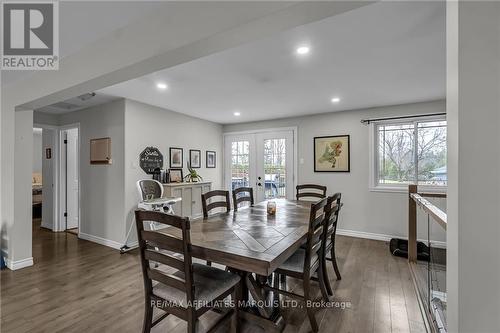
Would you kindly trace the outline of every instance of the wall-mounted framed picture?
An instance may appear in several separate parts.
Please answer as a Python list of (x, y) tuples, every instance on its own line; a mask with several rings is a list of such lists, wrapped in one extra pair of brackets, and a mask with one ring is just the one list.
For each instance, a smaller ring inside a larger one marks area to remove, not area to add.
[(170, 161), (170, 168), (183, 168), (183, 149), (181, 148), (170, 147), (169, 149)]
[(169, 169), (170, 181), (170, 183), (181, 183), (183, 180), (183, 170), (181, 169)]
[(314, 172), (350, 172), (350, 135), (338, 135), (336, 136), (330, 136), (314, 137)]
[(201, 150), (189, 150), (189, 157), (190, 167), (193, 168), (201, 168)]
[(106, 137), (104, 138), (98, 138), (90, 140), (90, 164), (112, 164), (111, 153), (111, 138)]
[(216, 152), (214, 151), (206, 151), (206, 168), (216, 168)]

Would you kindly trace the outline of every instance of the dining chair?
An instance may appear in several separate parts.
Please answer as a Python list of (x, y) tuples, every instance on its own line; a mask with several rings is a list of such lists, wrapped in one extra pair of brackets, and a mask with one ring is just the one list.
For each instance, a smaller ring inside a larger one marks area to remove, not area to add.
[[(201, 195), (202, 201), (203, 214), (204, 218), (208, 218), (209, 212), (213, 209), (222, 207), (225, 208), (228, 213), (231, 209), (229, 191), (221, 190), (212, 190), (214, 191), (209, 191)], [(222, 201), (213, 201), (208, 203), (209, 198), (210, 199), (214, 197), (222, 197), (225, 199)]]
[[(323, 235), (324, 231), (325, 214), (324, 209), (327, 203), (327, 197), (315, 203), (311, 204), (307, 240), (305, 248), (300, 248), (279, 267), (275, 272), (277, 276), (291, 277), (302, 280), (304, 295), (300, 295), (286, 290), (283, 290), (276, 286), (265, 286), (265, 290), (273, 291), (280, 294), (302, 300), (306, 303), (313, 302), (313, 296), (311, 292), (311, 279), (316, 273), (323, 298), (328, 299), (328, 292), (325, 287), (323, 268), (323, 261), (321, 257), (323, 250), (322, 244), (324, 239)], [(309, 318), (313, 332), (318, 332), (318, 326), (314, 314), (313, 307), (305, 307)]]
[(326, 195), (327, 187), (325, 186), (314, 184), (302, 184), (296, 186), (296, 199), (299, 200), (306, 198), (316, 198), (321, 199), (326, 198)]
[[(229, 191), (221, 190), (212, 190), (214, 191), (209, 191), (201, 195), (202, 202), (203, 216), (205, 219), (209, 217), (209, 212), (214, 209), (224, 207), (222, 208), (226, 208), (226, 212), (229, 212), (231, 208), (230, 203)], [(208, 202), (211, 198), (216, 197), (222, 197), (225, 199), (222, 201), (214, 201)], [(212, 261), (206, 261), (207, 265), (210, 266), (212, 265)]]
[(241, 188), (234, 189), (232, 193), (234, 210), (237, 211), (238, 209), (239, 204), (243, 202), (250, 202), (250, 206), (253, 206), (254, 204), (253, 188), (249, 187), (239, 187)]
[(325, 286), (329, 295), (334, 295), (330, 284), (326, 266), (326, 260), (332, 261), (332, 264), (338, 281), (342, 279), (337, 264), (335, 252), (335, 240), (339, 213), (342, 205), (341, 200), (341, 193), (335, 193), (334, 195), (327, 198), (327, 202), (324, 208), (325, 216), (323, 239), (323, 251), (321, 258), (323, 261), (323, 268)]
[[(135, 211), (136, 223), (145, 292), (145, 312), (143, 324), (143, 333), (149, 333), (153, 327), (170, 314), (187, 321), (187, 329), (188, 333), (195, 332), (198, 325), (198, 318), (207, 311), (214, 309), (214, 303), (220, 302), (230, 294), (236, 304), (240, 279), (238, 275), (205, 265), (193, 263), (190, 236), (190, 219), (154, 211), (148, 211), (140, 209)], [(218, 320), (210, 328), (210, 333), (232, 318), (233, 329), (237, 330), (238, 320), (238, 311), (235, 305), (219, 316)], [(174, 237), (155, 231), (144, 230), (145, 221), (152, 221), (178, 229), (180, 237)], [(153, 315), (154, 307), (166, 312), (153, 321)], [(155, 267), (155, 263), (159, 263), (161, 267)]]

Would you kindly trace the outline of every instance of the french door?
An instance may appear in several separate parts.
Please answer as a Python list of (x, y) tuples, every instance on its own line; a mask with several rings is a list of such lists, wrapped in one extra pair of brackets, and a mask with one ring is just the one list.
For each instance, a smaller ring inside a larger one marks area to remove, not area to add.
[(225, 136), (225, 187), (231, 190), (244, 186), (253, 188), (256, 202), (274, 198), (283, 198), (294, 199), (294, 132), (290, 130), (278, 130), (276, 131), (265, 131), (253, 133), (231, 134)]

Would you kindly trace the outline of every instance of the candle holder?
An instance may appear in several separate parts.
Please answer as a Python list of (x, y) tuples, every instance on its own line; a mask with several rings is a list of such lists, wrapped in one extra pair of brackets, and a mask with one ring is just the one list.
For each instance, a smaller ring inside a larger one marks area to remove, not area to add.
[(275, 201), (268, 201), (267, 206), (267, 211), (268, 215), (275, 215), (276, 213), (277, 206)]

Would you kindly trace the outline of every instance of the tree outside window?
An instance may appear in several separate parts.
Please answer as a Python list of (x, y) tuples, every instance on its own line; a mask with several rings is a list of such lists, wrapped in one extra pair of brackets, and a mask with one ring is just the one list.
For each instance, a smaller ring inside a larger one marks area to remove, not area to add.
[(410, 184), (441, 186), (447, 186), (446, 155), (446, 120), (426, 120), (400, 123), (382, 123), (376, 125), (377, 145), (377, 163), (378, 185), (391, 186)]

